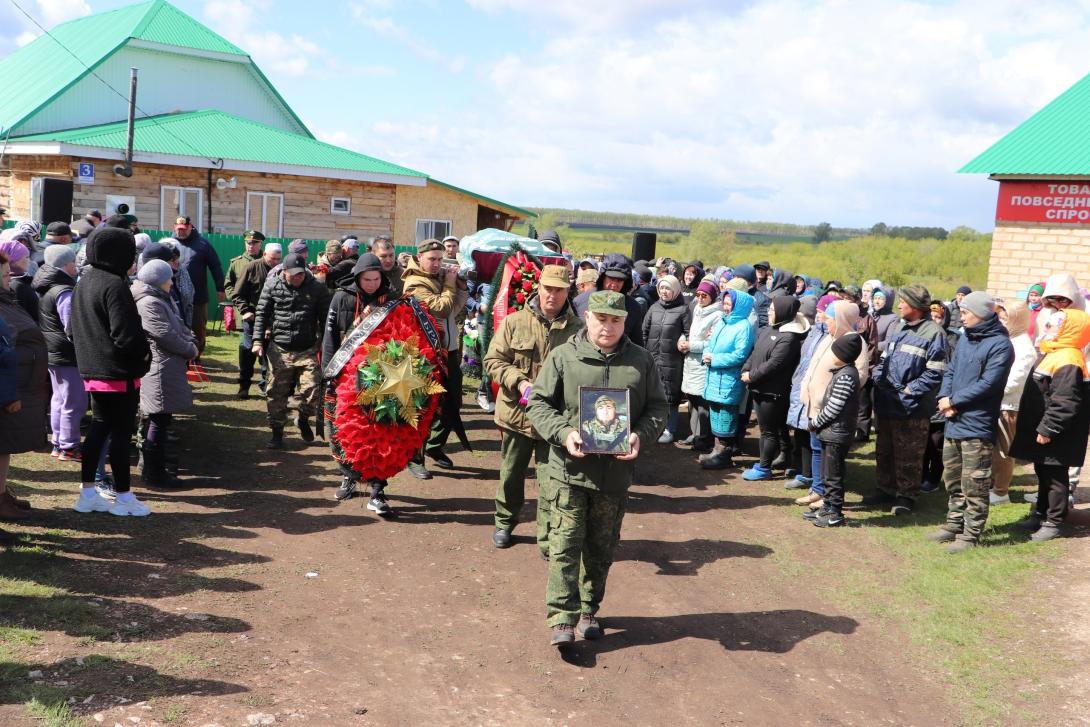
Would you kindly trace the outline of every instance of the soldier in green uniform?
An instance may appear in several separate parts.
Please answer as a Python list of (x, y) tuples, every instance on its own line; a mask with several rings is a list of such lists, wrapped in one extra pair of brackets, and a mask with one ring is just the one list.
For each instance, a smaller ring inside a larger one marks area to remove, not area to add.
[(526, 414), (527, 399), (543, 362), (549, 352), (567, 341), (583, 327), (568, 300), (569, 289), (566, 270), (560, 265), (545, 265), (541, 274), (538, 291), (524, 308), (505, 317), (498, 327), (484, 358), (484, 370), (499, 387), (494, 417), (502, 435), (500, 481), (496, 492), (495, 529), (492, 542), (498, 549), (511, 546), (511, 532), (517, 524), (525, 499), (525, 483), (531, 456), (536, 457), (535, 473), (539, 490), (537, 509), (537, 542), (544, 558), (548, 557), (548, 513), (545, 495), (548, 485), (546, 473), (548, 446), (533, 429)]
[[(225, 280), (224, 291), (227, 300), (232, 301), (237, 287), (242, 280), (247, 266), (262, 255), (262, 247), (266, 237), (260, 231), (251, 230), (244, 233), (244, 253), (231, 259)], [(252, 342), (244, 334), (240, 337), (239, 356), (239, 391), (238, 398), (243, 399), (248, 398), (248, 390), (257, 358), (252, 351)], [(242, 312), (236, 308), (235, 317), (240, 329), (245, 325), (242, 319)], [(265, 379), (264, 366), (261, 380)]]
[(623, 421), (618, 418), (615, 399), (607, 395), (600, 395), (594, 404), (595, 418), (583, 424), (583, 445), (592, 449), (601, 450), (615, 450), (620, 453), (628, 453), (628, 444), (625, 440), (626, 428)]
[[(533, 386), (527, 409), (533, 429), (549, 443), (549, 572), (546, 593), (547, 624), (551, 629), (551, 644), (561, 647), (571, 644), (577, 635), (593, 640), (602, 634), (596, 615), (605, 592), (606, 579), (619, 538), (634, 466), (643, 442), (655, 442), (663, 429), (669, 411), (656, 361), (647, 350), (631, 342), (624, 333), (627, 310), (622, 292), (603, 290), (590, 294), (584, 318), (586, 329), (549, 353)], [(585, 454), (579, 424), (580, 386), (628, 389), (630, 429), (626, 454)]]

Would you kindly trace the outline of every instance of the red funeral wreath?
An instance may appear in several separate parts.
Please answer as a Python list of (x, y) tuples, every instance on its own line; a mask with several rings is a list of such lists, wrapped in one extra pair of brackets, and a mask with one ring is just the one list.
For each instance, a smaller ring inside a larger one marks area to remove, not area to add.
[(374, 351), (385, 347), (387, 342), (398, 344), (415, 341), (414, 351), (430, 365), (429, 380), (441, 385), (445, 378), (442, 368), (443, 361), (429, 343), (409, 304), (403, 301), (394, 307), (385, 318), (357, 349), (338, 375), (335, 384), (336, 399), (332, 443), (337, 459), (348, 465), (365, 480), (390, 478), (401, 471), (423, 444), (438, 407), (440, 394), (429, 394), (419, 410), (415, 426), (401, 419), (377, 421), (375, 409), (358, 403), (362, 395), (360, 370), (367, 367), (375, 357)]

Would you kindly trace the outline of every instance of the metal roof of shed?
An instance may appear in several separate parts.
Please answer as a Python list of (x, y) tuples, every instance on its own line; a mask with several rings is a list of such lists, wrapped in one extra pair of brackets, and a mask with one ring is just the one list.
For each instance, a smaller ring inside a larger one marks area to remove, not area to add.
[(1067, 90), (959, 170), (962, 173), (986, 173), (996, 175), (1090, 175), (1090, 74)]
[(148, 1), (72, 20), (56, 26), (30, 43), (0, 60), (0, 78), (6, 79), (4, 93), (0, 95), (0, 130), (12, 130), (31, 118), (132, 40), (140, 42), (249, 63), (260, 80), (264, 82), (305, 132), (305, 127), (246, 52), (164, 0)]
[[(366, 175), (388, 175), (391, 183), (422, 184), (427, 174), (301, 135), (288, 132), (216, 110), (203, 110), (136, 119), (134, 126), (134, 155), (139, 159), (141, 153), (174, 157), (174, 160), (155, 159), (163, 163), (192, 164), (198, 160), (201, 166), (208, 167), (208, 160), (224, 159), (226, 169), (241, 169), (237, 162), (245, 162), (303, 168), (307, 170), (338, 170)], [(109, 150), (108, 158), (119, 159), (126, 145), (127, 122), (119, 122), (71, 130), (41, 133), (9, 139), (10, 153), (29, 153), (27, 149), (40, 149), (46, 153), (70, 153), (77, 156), (85, 150)], [(42, 147), (54, 143), (58, 148), (51, 151)], [(290, 168), (267, 171), (294, 173)], [(352, 174), (344, 178), (359, 178)]]

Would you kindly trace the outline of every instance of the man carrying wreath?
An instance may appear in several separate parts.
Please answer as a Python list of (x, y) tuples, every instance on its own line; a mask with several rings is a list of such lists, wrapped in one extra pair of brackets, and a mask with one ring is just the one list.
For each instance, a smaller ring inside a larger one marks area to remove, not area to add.
[[(602, 290), (590, 294), (585, 315), (586, 329), (547, 355), (529, 398), (528, 413), (531, 425), (549, 444), (549, 573), (546, 591), (547, 624), (551, 629), (551, 644), (562, 648), (572, 643), (577, 634), (588, 640), (602, 635), (596, 615), (605, 592), (606, 579), (619, 538), (634, 467), (643, 443), (656, 441), (664, 427), (668, 409), (661, 378), (653, 356), (625, 336), (626, 297), (618, 291)], [(628, 389), (631, 427), (628, 453), (618, 455), (584, 454), (579, 426), (580, 387)]]

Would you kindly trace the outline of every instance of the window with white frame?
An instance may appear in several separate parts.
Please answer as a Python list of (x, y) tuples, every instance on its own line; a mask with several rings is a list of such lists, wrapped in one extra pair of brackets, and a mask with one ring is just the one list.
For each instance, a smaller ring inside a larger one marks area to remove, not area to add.
[(246, 201), (246, 230), (257, 230), (261, 232), (267, 237), (283, 237), (283, 193), (247, 192)]
[(333, 197), (330, 204), (330, 213), (336, 215), (351, 215), (351, 198)]
[(416, 222), (416, 242), (418, 243), (424, 240), (431, 239), (441, 239), (451, 234), (452, 221), (448, 220), (418, 219)]
[(203, 230), (203, 189), (199, 187), (184, 187), (163, 185), (161, 189), (160, 220), (160, 230), (172, 230), (176, 219), (180, 217), (189, 217), (194, 227), (199, 230)]

